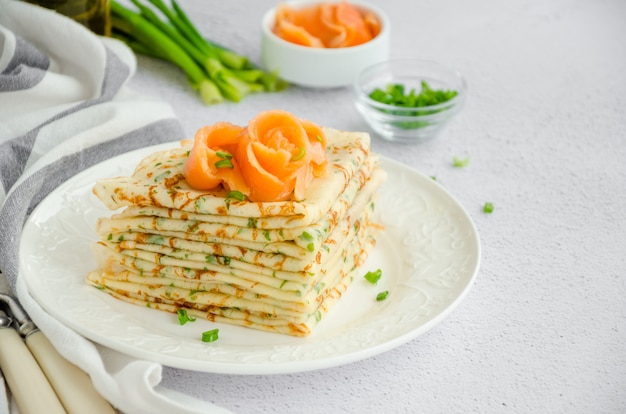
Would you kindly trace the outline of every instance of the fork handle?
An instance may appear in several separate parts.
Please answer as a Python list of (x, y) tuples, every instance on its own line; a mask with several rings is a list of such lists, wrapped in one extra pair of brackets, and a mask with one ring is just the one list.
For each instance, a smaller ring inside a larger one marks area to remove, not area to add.
[(25, 340), (26, 344), (42, 368), (68, 413), (114, 414), (115, 410), (109, 404), (95, 389), (89, 375), (60, 355), (44, 334), (39, 330), (28, 335)]
[(0, 328), (0, 366), (19, 410), (23, 414), (34, 414), (45, 413), (66, 414), (65, 410), (43, 372), (17, 332), (11, 328)]

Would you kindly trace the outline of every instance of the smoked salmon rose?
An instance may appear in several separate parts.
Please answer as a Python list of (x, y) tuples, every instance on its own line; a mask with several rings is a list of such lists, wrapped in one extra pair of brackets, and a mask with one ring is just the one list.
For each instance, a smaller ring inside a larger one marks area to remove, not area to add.
[(194, 138), (194, 144), (184, 168), (185, 179), (191, 187), (200, 190), (210, 190), (222, 184), (228, 191), (238, 191), (245, 195), (249, 194), (250, 190), (242, 176), (238, 162), (234, 156), (237, 150), (243, 128), (226, 122), (221, 122), (210, 126), (206, 126), (198, 130)]
[(257, 117), (249, 122), (247, 129), (244, 133), (237, 153), (243, 175), (250, 188), (250, 201), (283, 201), (292, 197), (297, 200), (303, 199), (305, 190), (313, 178), (324, 174), (326, 166), (326, 139), (322, 130), (312, 122), (301, 120), (286, 111), (275, 110), (260, 113)]
[(312, 122), (300, 119), (285, 111), (273, 110), (261, 113), (247, 124), (246, 128), (227, 123), (220, 123), (202, 128), (196, 133), (194, 144), (186, 163), (184, 172), (186, 180), (191, 187), (201, 190), (210, 190), (222, 185), (229, 191), (238, 191), (247, 196), (249, 200), (256, 202), (284, 201), (290, 199), (303, 200), (306, 189), (313, 179), (326, 174), (326, 138), (322, 129)]

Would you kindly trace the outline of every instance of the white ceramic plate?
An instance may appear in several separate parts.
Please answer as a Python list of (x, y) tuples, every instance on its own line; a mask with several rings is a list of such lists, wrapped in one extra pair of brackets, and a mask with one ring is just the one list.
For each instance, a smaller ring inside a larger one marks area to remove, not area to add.
[[(33, 297), (51, 315), (86, 338), (131, 356), (158, 362), (168, 366), (199, 371), (234, 374), (276, 374), (320, 369), (356, 361), (387, 351), (408, 341), (427, 331), (443, 319), (458, 305), (470, 288), (478, 271), (480, 259), (480, 245), (476, 228), (466, 211), (439, 185), (430, 178), (389, 159), (381, 159), (390, 179), (381, 189), (377, 209), (380, 221), (386, 228), (361, 272), (382, 269), (382, 278), (376, 286), (357, 276), (346, 294), (308, 338), (298, 338), (198, 320), (180, 327), (176, 315), (133, 305), (115, 299), (84, 282), (85, 274), (96, 266), (90, 247), (96, 242), (95, 223), (98, 217), (112, 214), (91, 193), (92, 184), (99, 178), (130, 174), (139, 160), (151, 152), (171, 147), (175, 144), (165, 144), (128, 153), (101, 163), (73, 177), (44, 199), (26, 222), (20, 248), (21, 272)], [(219, 341), (206, 344), (200, 340), (201, 332), (219, 327)], [(386, 301), (376, 302), (375, 296), (384, 289), (390, 291)]]

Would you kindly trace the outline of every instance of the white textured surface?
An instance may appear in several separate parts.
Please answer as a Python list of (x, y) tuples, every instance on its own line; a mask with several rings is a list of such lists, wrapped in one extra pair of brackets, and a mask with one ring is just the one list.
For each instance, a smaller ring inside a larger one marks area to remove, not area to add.
[[(164, 385), (213, 402), (239, 413), (519, 412), (626, 413), (626, 51), (626, 2), (619, 0), (519, 0), (372, 1), (388, 12), (393, 25), (391, 53), (392, 57), (421, 56), (456, 66), (467, 78), (470, 90), (466, 108), (438, 140), (418, 146), (401, 146), (375, 140), (373, 149), (436, 178), (468, 209), (479, 229), (483, 252), (481, 268), (476, 284), (456, 311), (433, 330), (388, 353), (346, 366), (300, 374), (265, 376), (200, 375), (183, 370), (165, 369)], [(350, 88), (323, 91), (294, 88), (281, 94), (253, 96), (236, 105), (202, 106), (177, 69), (142, 57), (132, 88), (170, 101), (191, 135), (200, 126), (222, 120), (244, 123), (262, 109), (283, 108), (323, 124), (342, 129), (363, 130), (366, 126), (352, 106)], [(181, 0), (182, 5), (209, 36), (260, 61), (260, 20), (264, 11), (276, 3), (268, 0), (224, 1)], [(470, 165), (462, 170), (451, 167), (453, 156), (470, 155)], [(492, 201), (496, 209), (490, 216), (481, 213), (483, 202)]]

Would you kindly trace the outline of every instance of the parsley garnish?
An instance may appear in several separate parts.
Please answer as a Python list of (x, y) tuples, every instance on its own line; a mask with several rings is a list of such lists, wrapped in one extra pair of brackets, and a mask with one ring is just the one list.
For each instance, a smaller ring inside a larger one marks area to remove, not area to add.
[(487, 214), (489, 214), (493, 212), (494, 208), (493, 204), (490, 202), (485, 202), (484, 206), (483, 207), (483, 212)]

